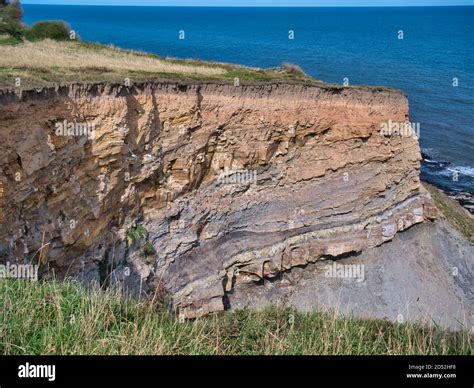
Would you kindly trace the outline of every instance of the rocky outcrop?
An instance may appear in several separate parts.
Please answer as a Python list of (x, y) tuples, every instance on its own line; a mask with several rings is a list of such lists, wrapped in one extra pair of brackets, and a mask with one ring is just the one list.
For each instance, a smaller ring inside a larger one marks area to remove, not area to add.
[(73, 85), (49, 89), (23, 91), (21, 95), (6, 91), (0, 94), (0, 160), (5, 190), (4, 223), (1, 230), (0, 253), (3, 260), (40, 261), (44, 276), (52, 273), (60, 277), (72, 275), (88, 280), (123, 282), (128, 274), (123, 268), (132, 268), (141, 289), (159, 283), (171, 296), (174, 308), (185, 317), (194, 317), (225, 308), (226, 296), (236, 285), (273, 277), (283, 271), (328, 257), (337, 257), (375, 247), (393, 238), (396, 233), (433, 216), (433, 209), (419, 182), (420, 151), (416, 137), (383, 129), (408, 120), (407, 98), (399, 91), (365, 88), (345, 88), (291, 84), (272, 84), (235, 87), (216, 83), (150, 83), (126, 87), (119, 85)]
[[(300, 311), (334, 311), (343, 315), (369, 319), (387, 319), (393, 322), (416, 322), (432, 326), (437, 325), (454, 330), (463, 329), (474, 333), (474, 290), (472, 286), (474, 278), (474, 247), (445, 220), (441, 218), (433, 222), (427, 222), (415, 226), (406, 232), (397, 234), (390, 242), (338, 260), (321, 260), (313, 265), (295, 269), (281, 274), (276, 281), (267, 281), (258, 288), (247, 284), (238, 285), (229, 296), (229, 302), (233, 308), (246, 309), (262, 309), (269, 305), (277, 305), (281, 307), (292, 307)], [(354, 276), (350, 277), (326, 276), (328, 270), (335, 267), (341, 270), (362, 269)]]

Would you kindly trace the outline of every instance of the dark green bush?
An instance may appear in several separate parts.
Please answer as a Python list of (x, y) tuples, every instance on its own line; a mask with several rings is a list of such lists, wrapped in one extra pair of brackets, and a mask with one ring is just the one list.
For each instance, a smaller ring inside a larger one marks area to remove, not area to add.
[(31, 28), (26, 31), (25, 36), (28, 40), (40, 40), (44, 39), (63, 40), (69, 40), (70, 28), (62, 21), (42, 21), (34, 24)]
[(23, 34), (24, 28), (21, 22), (23, 12), (21, 8), (18, 0), (12, 1), (0, 0), (0, 34), (8, 34), (16, 38), (20, 38)]
[(45, 39), (62, 40), (68, 40), (70, 37), (70, 30), (67, 24), (62, 21), (43, 21), (36, 23), (29, 29), (25, 28), (22, 22), (23, 12), (21, 8), (19, 0), (0, 0), (0, 35), (6, 34), (11, 36), (15, 42), (20, 41), (25, 37), (32, 41)]

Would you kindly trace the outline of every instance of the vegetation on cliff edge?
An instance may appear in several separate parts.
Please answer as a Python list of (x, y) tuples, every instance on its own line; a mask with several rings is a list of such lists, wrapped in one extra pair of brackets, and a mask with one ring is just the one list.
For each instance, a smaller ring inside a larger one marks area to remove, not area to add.
[[(44, 39), (66, 40), (70, 38), (70, 28), (66, 23), (60, 20), (56, 21), (41, 21), (36, 23), (31, 27), (26, 26), (22, 21), (23, 13), (19, 0), (0, 0), (0, 45), (20, 44), (25, 39), (33, 41)], [(72, 36), (75, 36), (75, 32)]]
[(122, 298), (119, 294), (108, 291), (87, 290), (76, 282), (33, 282), (9, 280), (0, 280), (0, 352), (7, 355), (18, 354), (209, 354), (217, 355), (228, 354), (342, 354), (346, 355), (371, 354), (472, 354), (472, 339), (467, 331), (462, 331), (451, 333), (436, 327), (425, 327), (414, 324), (397, 324), (379, 320), (362, 320), (321, 313), (299, 313), (291, 309), (270, 308), (260, 312), (236, 311), (226, 312), (191, 321), (181, 321), (165, 310), (160, 302), (140, 301)]
[(425, 182), (424, 181), (424, 186), (430, 193), (437, 208), (440, 212), (442, 216), (470, 242), (474, 245), (474, 217), (465, 209), (460, 205), (458, 201), (444, 193), (439, 189)]
[(238, 83), (273, 82), (292, 82), (319, 83), (294, 66), (286, 65), (280, 68), (264, 69), (190, 59), (163, 58), (153, 54), (129, 50), (125, 50), (110, 46), (71, 40), (67, 41), (45, 40), (33, 42), (25, 41), (19, 44), (0, 44), (0, 88), (15, 88), (15, 79), (20, 78), (22, 89), (35, 87), (52, 86), (57, 84), (76, 83), (108, 82), (123, 83), (125, 79), (136, 82), (167, 80), (181, 81), (185, 80), (216, 81), (224, 81), (230, 84)]

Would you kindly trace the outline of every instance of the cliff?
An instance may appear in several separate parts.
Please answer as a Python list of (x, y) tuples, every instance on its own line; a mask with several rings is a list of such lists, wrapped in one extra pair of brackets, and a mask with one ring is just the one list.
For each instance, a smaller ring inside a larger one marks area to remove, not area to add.
[(429, 196), (421, 187), (419, 177), (420, 153), (417, 138), (401, 133), (388, 133), (381, 130), (388, 123), (405, 123), (408, 119), (408, 102), (401, 91), (282, 83), (234, 86), (217, 82), (167, 82), (140, 83), (129, 87), (118, 84), (80, 84), (24, 91), (19, 95), (7, 90), (0, 92), (0, 164), (5, 191), (4, 221), (0, 235), (0, 260), (40, 262), (43, 276), (75, 276), (87, 282), (99, 283), (148, 291), (162, 287), (170, 295), (174, 310), (189, 318), (224, 309), (234, 286), (273, 277), (293, 267), (363, 251), (389, 241), (398, 233), (435, 215)]

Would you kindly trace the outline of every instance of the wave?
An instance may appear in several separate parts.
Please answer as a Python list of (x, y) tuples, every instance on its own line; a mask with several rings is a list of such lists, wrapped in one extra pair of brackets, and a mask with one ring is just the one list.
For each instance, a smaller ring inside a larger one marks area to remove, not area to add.
[(455, 192), (464, 192), (474, 195), (474, 166), (464, 165), (457, 165), (451, 162), (443, 160), (439, 160), (439, 152), (429, 152), (432, 150), (422, 148), (421, 178), (426, 181), (433, 184), (444, 191)]
[(447, 161), (440, 161), (428, 153), (429, 151), (428, 149), (424, 149), (421, 151), (422, 159), (423, 163), (429, 167), (431, 172), (436, 172), (433, 170), (437, 170), (438, 174), (446, 176), (451, 176), (456, 173), (462, 175), (469, 177), (474, 178), (474, 166), (455, 165), (451, 162)]
[(455, 167), (450, 167), (446, 168), (446, 169), (450, 176), (456, 173), (470, 177), (474, 178), (474, 167), (464, 166), (453, 166)]

